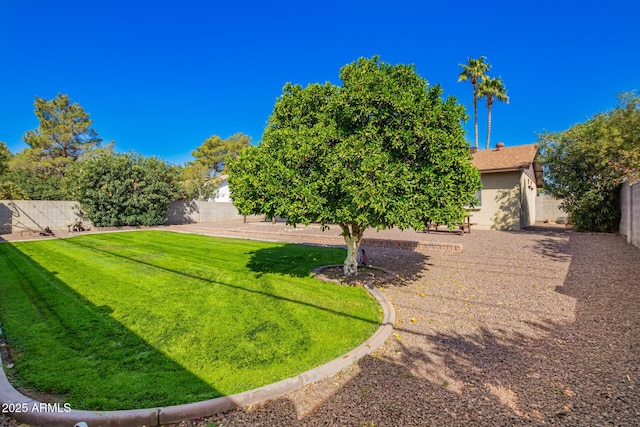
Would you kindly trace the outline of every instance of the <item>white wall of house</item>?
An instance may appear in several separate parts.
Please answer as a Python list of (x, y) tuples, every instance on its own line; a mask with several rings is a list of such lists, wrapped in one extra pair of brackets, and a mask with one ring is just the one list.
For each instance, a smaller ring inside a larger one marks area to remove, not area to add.
[(215, 196), (213, 200), (214, 202), (218, 202), (231, 203), (231, 200), (229, 186), (227, 181), (223, 180), (220, 185), (216, 192)]
[(509, 172), (487, 173), (482, 174), (483, 189), (481, 191), (481, 205), (471, 211), (471, 222), (477, 224), (472, 227), (480, 229), (517, 230), (534, 224), (536, 220), (536, 199), (537, 189), (534, 179), (525, 171), (513, 171)]

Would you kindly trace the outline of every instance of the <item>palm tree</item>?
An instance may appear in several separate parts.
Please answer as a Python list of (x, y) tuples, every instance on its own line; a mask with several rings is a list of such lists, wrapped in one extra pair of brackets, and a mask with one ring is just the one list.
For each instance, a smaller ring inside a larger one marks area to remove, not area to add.
[(491, 112), (491, 108), (495, 100), (498, 100), (502, 102), (508, 103), (509, 101), (504, 84), (500, 78), (492, 78), (485, 75), (485, 79), (478, 84), (478, 98), (486, 97), (486, 102), (488, 113), (488, 121), (486, 145), (486, 149), (488, 149), (490, 144), (491, 120), (492, 117)]
[(477, 110), (477, 101), (478, 97), (477, 92), (477, 84), (485, 77), (485, 73), (489, 70), (491, 64), (485, 63), (486, 57), (482, 56), (477, 59), (468, 58), (468, 64), (459, 64), (463, 69), (458, 77), (458, 82), (469, 80), (473, 87), (473, 97), (474, 119), (475, 147), (478, 148), (478, 133)]

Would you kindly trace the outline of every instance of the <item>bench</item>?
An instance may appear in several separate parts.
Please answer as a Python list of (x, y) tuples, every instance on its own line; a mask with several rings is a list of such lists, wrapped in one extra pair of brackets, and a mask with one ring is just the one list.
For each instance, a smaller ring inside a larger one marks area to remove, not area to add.
[[(472, 225), (476, 225), (477, 224), (470, 221), (471, 215), (467, 215), (463, 223), (458, 224), (456, 228), (452, 230), (462, 235), (466, 232), (470, 234)], [(442, 224), (427, 222), (425, 231), (429, 234), (431, 230), (439, 231), (439, 226), (445, 225)]]

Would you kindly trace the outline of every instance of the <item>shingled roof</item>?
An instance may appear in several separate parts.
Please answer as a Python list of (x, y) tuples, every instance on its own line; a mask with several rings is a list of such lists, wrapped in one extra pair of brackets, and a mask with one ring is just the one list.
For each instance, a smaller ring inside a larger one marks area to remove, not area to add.
[(524, 170), (529, 169), (533, 163), (537, 182), (541, 185), (541, 167), (535, 162), (538, 151), (537, 144), (532, 144), (509, 147), (504, 147), (502, 143), (497, 143), (498, 148), (491, 150), (478, 150), (473, 155), (472, 164), (479, 169), (481, 173), (489, 173), (506, 172)]
[(529, 168), (534, 161), (538, 150), (536, 144), (498, 148), (491, 150), (479, 150), (474, 153), (472, 163), (475, 166), (482, 172), (516, 171)]

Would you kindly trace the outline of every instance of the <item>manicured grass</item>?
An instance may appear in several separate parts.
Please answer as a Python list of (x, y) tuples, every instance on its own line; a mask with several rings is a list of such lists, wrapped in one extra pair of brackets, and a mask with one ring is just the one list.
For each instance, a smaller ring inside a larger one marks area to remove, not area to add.
[(241, 392), (298, 374), (333, 359), (360, 344), (376, 330), (382, 317), (380, 307), (363, 288), (342, 286), (313, 279), (308, 272), (316, 266), (343, 262), (345, 250), (297, 245), (217, 238), (158, 231), (133, 232), (84, 235), (66, 239), (0, 244), (0, 323), (15, 356), (15, 366), (10, 372), (15, 384), (41, 391), (65, 395), (73, 409), (109, 410), (182, 404)]

